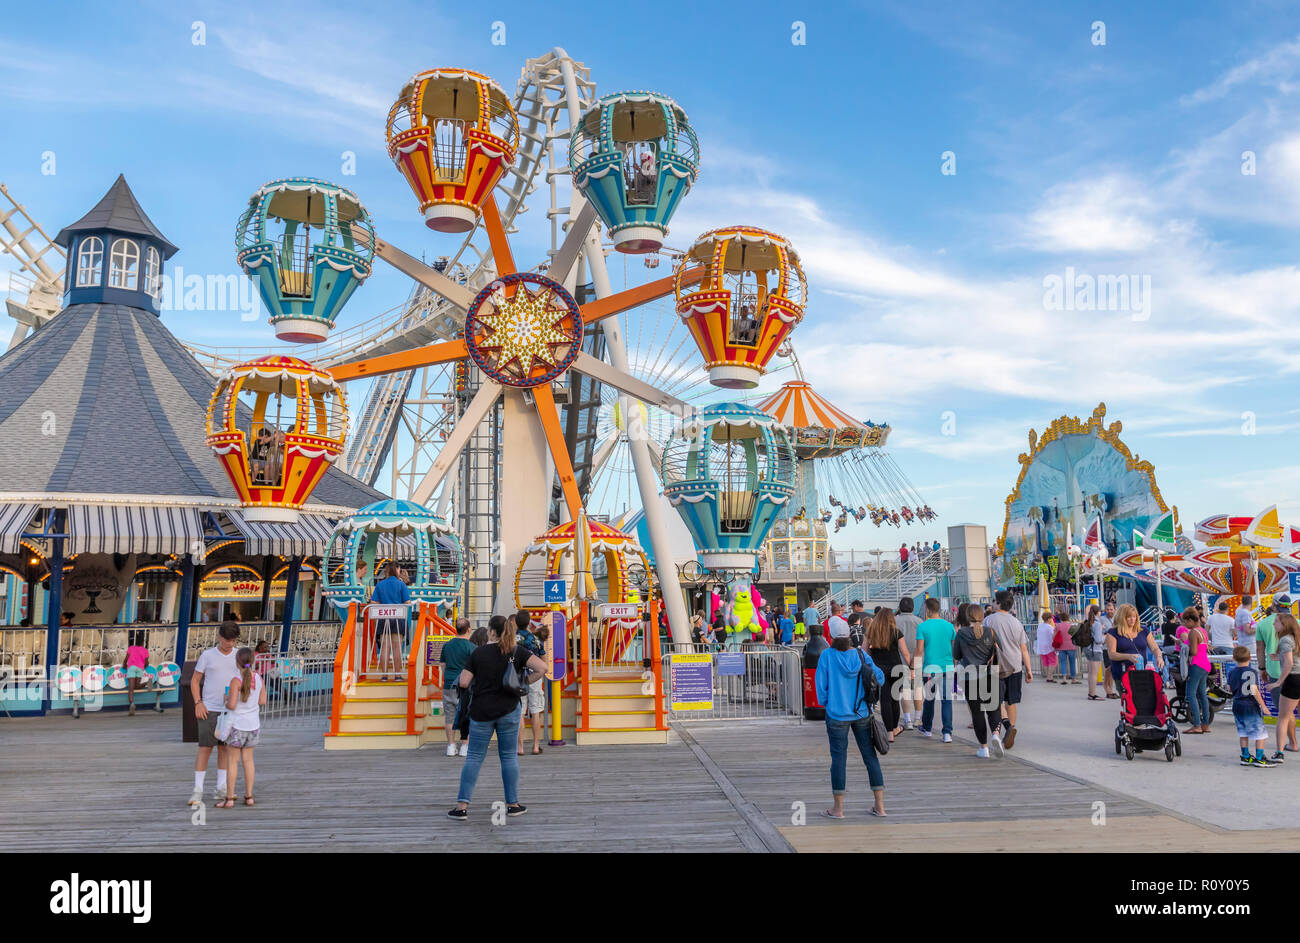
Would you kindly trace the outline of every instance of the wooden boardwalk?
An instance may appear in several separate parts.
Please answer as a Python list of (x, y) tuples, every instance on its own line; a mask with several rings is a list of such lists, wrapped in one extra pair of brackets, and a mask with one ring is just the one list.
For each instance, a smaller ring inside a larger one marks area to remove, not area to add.
[[(826, 850), (895, 851), (1094, 850), (1133, 845), (1135, 829), (1168, 850), (1209, 850), (1228, 841), (1227, 834), (1071, 777), (1011, 759), (999, 762), (975, 759), (967, 746), (907, 737), (885, 759), (887, 820), (868, 817), (870, 795), (862, 763), (851, 756), (846, 822), (820, 816), (829, 801), (828, 760), (823, 726), (773, 722), (681, 726), (667, 747), (613, 746), (548, 748), (542, 757), (521, 757), (521, 796), (529, 814), (494, 827), (490, 805), (501, 798), (499, 765), (490, 753), (466, 824), (452, 822), (443, 815), (454, 799), (461, 763), (433, 745), (417, 751), (324, 752), (318, 729), (266, 727), (258, 751), (257, 808), (205, 809), (206, 824), (196, 825), (185, 803), (192, 788), (193, 745), (181, 743), (179, 712), (128, 717), (119, 713), (0, 721), (0, 851), (210, 851), (501, 851), (684, 852)], [(1104, 802), (1107, 822), (1123, 829), (1093, 826), (1095, 802)], [(1275, 831), (1258, 836), (1296, 844)], [(215, 758), (207, 780), (210, 793), (215, 780)]]

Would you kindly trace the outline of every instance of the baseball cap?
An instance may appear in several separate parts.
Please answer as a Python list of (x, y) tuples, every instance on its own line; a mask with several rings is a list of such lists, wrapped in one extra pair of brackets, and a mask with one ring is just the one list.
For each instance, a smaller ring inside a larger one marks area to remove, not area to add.
[(827, 626), (832, 639), (839, 638), (848, 638), (850, 634), (848, 622), (840, 616), (832, 616), (828, 621)]
[(1281, 594), (1274, 597), (1274, 603), (1277, 604), (1288, 607), (1292, 604), (1292, 598), (1287, 594)]

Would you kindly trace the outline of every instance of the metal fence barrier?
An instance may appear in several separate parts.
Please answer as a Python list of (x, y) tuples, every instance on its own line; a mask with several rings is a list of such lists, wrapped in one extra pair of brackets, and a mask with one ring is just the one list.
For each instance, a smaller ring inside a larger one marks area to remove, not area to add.
[(261, 710), (261, 723), (269, 727), (318, 727), (323, 730), (328, 727), (333, 685), (333, 656), (260, 656), (253, 666), (262, 676), (267, 689), (268, 700)]
[[(791, 647), (746, 644), (735, 650), (724, 650), (713, 644), (668, 643), (661, 660), (666, 708), (672, 720), (730, 720), (785, 719), (802, 722), (802, 651)], [(671, 711), (671, 662), (674, 653), (687, 654), (711, 653), (713, 657), (713, 708), (708, 710)]]

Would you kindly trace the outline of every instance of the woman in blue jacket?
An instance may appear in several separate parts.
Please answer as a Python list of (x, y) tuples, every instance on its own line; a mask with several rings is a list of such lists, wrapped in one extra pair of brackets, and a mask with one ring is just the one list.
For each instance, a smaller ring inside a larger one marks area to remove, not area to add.
[(885, 816), (883, 801), (884, 780), (880, 764), (870, 737), (869, 727), (871, 708), (864, 700), (861, 674), (863, 662), (874, 673), (879, 684), (884, 685), (884, 673), (863, 650), (851, 647), (847, 624), (842, 620), (831, 620), (832, 646), (820, 654), (815, 675), (815, 683), (818, 702), (825, 706), (825, 719), (831, 754), (831, 778), (834, 808), (823, 812), (827, 816), (839, 819), (844, 817), (843, 804), (846, 787), (846, 773), (848, 734), (851, 729), (867, 769), (874, 798), (873, 816)]

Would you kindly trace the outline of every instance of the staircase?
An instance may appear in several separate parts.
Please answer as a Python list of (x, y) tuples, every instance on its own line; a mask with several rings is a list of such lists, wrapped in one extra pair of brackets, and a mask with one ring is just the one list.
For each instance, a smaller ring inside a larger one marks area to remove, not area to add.
[[(580, 697), (577, 716), (576, 741), (578, 745), (611, 744), (666, 744), (668, 739), (657, 629), (646, 630), (645, 626), (657, 626), (657, 602), (652, 602), (650, 623), (638, 621), (640, 637), (627, 644), (617, 646), (619, 654), (614, 656), (610, 635), (603, 620), (587, 620), (585, 602), (580, 619), (580, 642), (581, 662), (578, 668)], [(648, 654), (651, 667), (643, 667), (641, 653)], [(606, 663), (595, 653), (604, 653)]]
[(389, 749), (415, 749), (427, 742), (442, 742), (445, 737), (441, 715), (441, 680), (438, 664), (426, 664), (427, 640), (454, 635), (450, 625), (437, 616), (432, 605), (421, 602), (412, 626), (410, 651), (399, 680), (381, 680), (382, 675), (371, 662), (375, 649), (373, 638), (368, 638), (364, 621), (358, 616), (359, 608), (354, 602), (349, 611), (334, 666), (334, 686), (329, 730), (324, 737), (325, 750)]
[(831, 601), (837, 602), (846, 607), (854, 599), (862, 600), (868, 609), (877, 605), (895, 608), (903, 597), (914, 597), (927, 590), (942, 578), (948, 571), (949, 562), (946, 549), (924, 553), (919, 559), (912, 557), (906, 570), (897, 570), (887, 576), (858, 580), (833, 593), (828, 593), (814, 603), (823, 619), (829, 618)]

